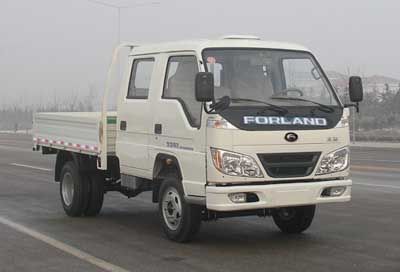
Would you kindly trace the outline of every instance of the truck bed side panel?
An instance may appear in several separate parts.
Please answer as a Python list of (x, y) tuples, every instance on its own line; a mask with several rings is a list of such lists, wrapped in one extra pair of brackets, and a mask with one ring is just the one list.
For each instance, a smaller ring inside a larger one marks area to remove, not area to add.
[[(52, 147), (56, 149), (62, 149), (94, 155), (100, 153), (99, 132), (100, 113), (96, 112), (61, 112), (56, 113), (37, 113), (34, 120), (33, 131), (34, 140), (37, 145)], [(108, 117), (108, 145), (107, 152), (112, 155), (115, 151), (116, 123), (116, 114), (111, 112)]]

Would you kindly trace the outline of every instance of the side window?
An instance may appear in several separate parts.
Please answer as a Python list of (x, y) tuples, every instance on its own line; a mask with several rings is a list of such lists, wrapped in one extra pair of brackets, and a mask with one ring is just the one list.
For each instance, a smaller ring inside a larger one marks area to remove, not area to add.
[(154, 59), (152, 57), (147, 59), (140, 59), (134, 60), (131, 73), (128, 91), (127, 98), (138, 99), (147, 99), (148, 97), (149, 90), (154, 63)]
[(188, 118), (190, 123), (194, 127), (200, 127), (201, 109), (202, 104), (195, 99), (195, 77), (198, 71), (198, 66), (196, 57), (192, 56), (177, 56), (175, 57), (170, 57), (168, 63), (165, 81), (164, 85), (163, 98), (176, 99), (181, 103)]

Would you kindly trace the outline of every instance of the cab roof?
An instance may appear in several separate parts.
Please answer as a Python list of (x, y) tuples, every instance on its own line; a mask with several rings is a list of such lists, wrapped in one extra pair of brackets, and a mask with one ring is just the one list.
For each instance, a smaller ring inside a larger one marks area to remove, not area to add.
[(139, 45), (134, 47), (131, 52), (131, 55), (156, 54), (161, 53), (185, 51), (195, 51), (200, 52), (206, 48), (255, 48), (276, 49), (300, 51), (310, 52), (310, 50), (303, 46), (296, 44), (283, 42), (269, 41), (264, 41), (257, 37), (253, 36), (241, 36), (235, 35), (233, 36), (225, 36), (219, 39), (209, 40), (205, 39), (197, 40), (188, 40), (172, 42), (166, 42), (160, 43)]

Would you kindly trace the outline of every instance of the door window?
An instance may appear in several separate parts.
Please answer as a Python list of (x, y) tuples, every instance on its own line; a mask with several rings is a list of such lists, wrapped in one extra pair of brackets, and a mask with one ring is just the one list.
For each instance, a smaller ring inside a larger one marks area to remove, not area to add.
[(200, 127), (201, 111), (202, 104), (195, 99), (195, 78), (198, 71), (198, 67), (196, 57), (192, 56), (175, 56), (169, 58), (163, 93), (163, 98), (172, 99), (177, 99), (181, 104), (190, 123), (193, 127)]
[(154, 58), (149, 58), (147, 59), (137, 59), (133, 62), (131, 75), (129, 85), (128, 91), (127, 98), (134, 99), (147, 99), (148, 97), (150, 84), (154, 65)]

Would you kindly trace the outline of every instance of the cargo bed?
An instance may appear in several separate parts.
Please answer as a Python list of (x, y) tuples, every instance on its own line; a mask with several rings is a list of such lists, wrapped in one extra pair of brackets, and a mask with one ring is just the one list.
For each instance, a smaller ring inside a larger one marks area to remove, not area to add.
[[(99, 136), (99, 126), (101, 118), (101, 112), (57, 112), (55, 113), (37, 113), (35, 116), (33, 126), (33, 133), (34, 149), (42, 146), (82, 153), (92, 155), (98, 155), (101, 151), (101, 146)], [(112, 156), (115, 152), (116, 128), (116, 112), (107, 112), (107, 153)]]

